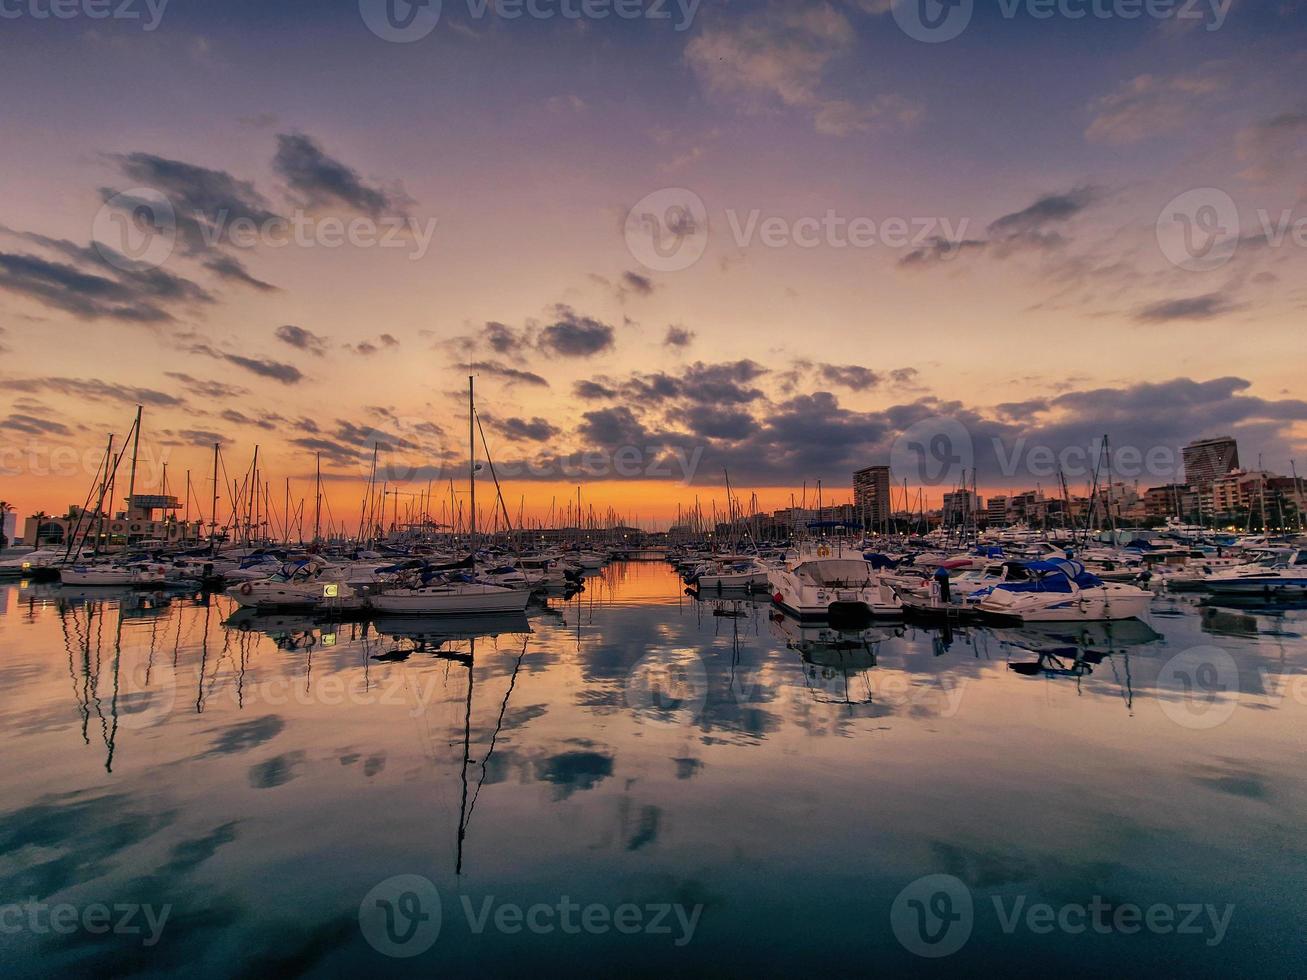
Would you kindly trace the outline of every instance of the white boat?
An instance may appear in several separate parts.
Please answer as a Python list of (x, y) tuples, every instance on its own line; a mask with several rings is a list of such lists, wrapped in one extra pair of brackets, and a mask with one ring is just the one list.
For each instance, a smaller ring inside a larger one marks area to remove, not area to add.
[(1154, 594), (1133, 585), (1105, 582), (1088, 572), (1080, 562), (1072, 560), (1025, 563), (1026, 580), (1000, 583), (977, 603), (978, 610), (985, 615), (1028, 622), (1098, 621), (1127, 619), (1143, 615), (1147, 610)]
[(75, 565), (60, 569), (60, 582), (65, 585), (86, 587), (91, 586), (154, 586), (163, 584), (167, 579), (168, 566), (154, 563), (141, 563), (126, 565)]
[(530, 590), (516, 589), (476, 582), (444, 582), (439, 584), (387, 590), (372, 597), (370, 601), (371, 609), (394, 615), (450, 615), (474, 613), (524, 612), (530, 597)]
[(1214, 572), (1206, 577), (1203, 585), (1210, 591), (1216, 594), (1272, 597), (1277, 598), (1299, 598), (1307, 596), (1307, 551), (1285, 551), (1271, 554), (1256, 563)]
[(27, 576), (38, 570), (49, 568), (62, 562), (64, 555), (63, 550), (47, 549), (40, 549), (26, 552), (20, 555), (0, 560), (0, 577), (11, 576)]
[(769, 587), (775, 605), (800, 618), (825, 618), (847, 616), (899, 616), (902, 609), (901, 600), (888, 583), (882, 581), (877, 569), (856, 552), (839, 553), (838, 549), (822, 547), (815, 555), (801, 555), (769, 570)]
[(714, 591), (764, 589), (769, 585), (769, 566), (759, 559), (750, 556), (707, 562), (694, 569), (689, 580), (701, 592)]
[(359, 610), (366, 607), (366, 597), (342, 580), (346, 569), (329, 566), (319, 560), (306, 560), (286, 564), (278, 574), (259, 581), (245, 581), (226, 589), (226, 594), (242, 607), (263, 610), (313, 609), (344, 612)]

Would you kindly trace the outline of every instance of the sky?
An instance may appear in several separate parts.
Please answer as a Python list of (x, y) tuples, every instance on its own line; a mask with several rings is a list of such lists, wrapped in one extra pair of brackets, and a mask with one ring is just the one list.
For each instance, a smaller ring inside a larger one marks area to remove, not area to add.
[(583, 488), (585, 506), (663, 527), (688, 505), (725, 507), (725, 473), (742, 501), (768, 509), (804, 499), (849, 500), (852, 470), (880, 463), (929, 500), (973, 477), (982, 492), (1088, 485), (1107, 435), (1114, 476), (1148, 487), (1180, 478), (1179, 446), (1201, 436), (1236, 435), (1244, 463), (1286, 473), (1307, 455), (1301, 330), (1307, 303), (1307, 4), (1299, 0), (974, 0), (824, 0), (622, 0), (265, 2), (261, 0), (0, 0), (0, 187), (0, 496), (26, 514), (84, 500), (110, 432), (122, 443), (138, 403), (144, 406), (138, 487), (168, 489), (208, 501), (214, 442), (237, 480), (257, 447), (274, 499), (309, 496), (319, 456), (333, 513), (356, 513), (377, 445), (381, 480), (405, 493), (463, 482), (468, 455), (467, 378), (475, 375), (480, 425), (511, 511), (543, 519)]

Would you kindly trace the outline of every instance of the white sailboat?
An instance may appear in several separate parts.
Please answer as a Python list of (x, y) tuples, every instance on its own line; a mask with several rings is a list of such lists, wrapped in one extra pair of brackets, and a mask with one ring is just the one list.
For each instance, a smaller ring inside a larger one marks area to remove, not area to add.
[[(398, 615), (452, 615), (472, 613), (524, 612), (530, 597), (530, 589), (516, 589), (475, 581), (475, 563), (470, 577), (463, 575), (456, 577), (444, 576), (439, 580), (419, 581), (408, 587), (386, 589), (371, 598), (371, 607), (380, 612)], [(475, 441), (476, 421), (474, 397), (474, 379), (469, 376), (469, 469), (471, 550), (475, 560), (477, 549), (475, 487), (476, 456)]]

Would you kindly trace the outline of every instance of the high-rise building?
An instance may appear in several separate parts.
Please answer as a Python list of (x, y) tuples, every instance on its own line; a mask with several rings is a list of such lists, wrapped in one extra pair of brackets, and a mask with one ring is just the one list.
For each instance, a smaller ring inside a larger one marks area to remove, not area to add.
[(974, 521), (977, 515), (983, 508), (983, 500), (968, 488), (943, 494), (942, 517), (946, 524), (954, 524)]
[(1232, 437), (1223, 436), (1214, 438), (1196, 440), (1185, 446), (1182, 452), (1186, 482), (1190, 484), (1208, 483), (1239, 469), (1239, 459), (1236, 439)]
[(869, 530), (876, 530), (885, 526), (888, 522), (891, 511), (890, 468), (887, 464), (865, 468), (853, 473), (854, 507), (858, 517)]

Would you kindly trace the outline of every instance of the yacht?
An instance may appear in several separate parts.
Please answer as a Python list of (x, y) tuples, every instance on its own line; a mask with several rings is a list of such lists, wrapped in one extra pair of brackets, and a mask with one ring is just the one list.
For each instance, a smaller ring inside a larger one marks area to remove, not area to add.
[(0, 560), (0, 577), (13, 576), (27, 577), (35, 571), (50, 568), (63, 562), (65, 551), (52, 549), (40, 549), (26, 552), (20, 555)]
[(531, 596), (529, 589), (515, 589), (469, 580), (452, 580), (446, 579), (406, 588), (390, 589), (372, 597), (370, 604), (376, 611), (396, 615), (421, 615), (524, 612)]
[(163, 585), (167, 578), (168, 566), (156, 563), (90, 565), (79, 564), (62, 568), (59, 573), (61, 584), (72, 586), (122, 586), (143, 587)]
[(1307, 551), (1281, 551), (1271, 553), (1256, 563), (1213, 572), (1205, 578), (1204, 585), (1210, 591), (1219, 595), (1238, 595), (1283, 598), (1301, 598), (1307, 596)]
[(1024, 580), (999, 583), (975, 607), (983, 614), (997, 618), (1030, 622), (1093, 621), (1128, 619), (1143, 615), (1147, 610), (1154, 594), (1134, 585), (1106, 582), (1086, 570), (1083, 564), (1074, 560), (1052, 560), (1022, 564)]
[(285, 564), (277, 574), (263, 580), (242, 582), (227, 589), (226, 594), (242, 607), (263, 610), (291, 610), (306, 609), (344, 612), (363, 609), (366, 605), (366, 597), (343, 580), (345, 570), (328, 565), (319, 559), (308, 559)]
[(866, 616), (900, 616), (902, 609), (901, 600), (889, 584), (881, 580), (878, 570), (857, 551), (844, 551), (837, 547), (822, 546), (815, 554), (801, 554), (769, 570), (769, 588), (776, 606), (800, 618), (818, 618)]

